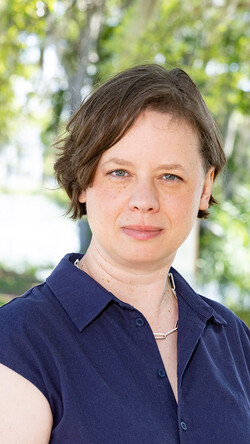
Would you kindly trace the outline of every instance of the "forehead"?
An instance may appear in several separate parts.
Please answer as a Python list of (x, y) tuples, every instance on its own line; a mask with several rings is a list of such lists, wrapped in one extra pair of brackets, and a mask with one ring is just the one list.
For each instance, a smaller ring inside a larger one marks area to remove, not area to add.
[(150, 109), (145, 109), (137, 118), (129, 129), (120, 140), (102, 154), (101, 160), (106, 159), (116, 153), (127, 153), (132, 156), (140, 153), (144, 153), (148, 151), (152, 153), (166, 153), (172, 149), (178, 154), (186, 152), (189, 150), (199, 153), (199, 137), (198, 133), (187, 119), (175, 114), (162, 112)]
[(168, 131), (177, 131), (180, 129), (193, 134), (198, 134), (194, 126), (191, 122), (177, 111), (169, 112), (155, 109), (150, 107), (142, 111), (137, 118), (136, 118), (132, 127), (136, 127), (144, 125), (150, 125), (157, 130)]

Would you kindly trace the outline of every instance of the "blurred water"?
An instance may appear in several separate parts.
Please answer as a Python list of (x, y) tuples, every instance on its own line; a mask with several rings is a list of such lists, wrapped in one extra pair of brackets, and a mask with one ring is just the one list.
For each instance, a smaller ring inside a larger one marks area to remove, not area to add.
[(68, 218), (63, 216), (63, 209), (57, 206), (58, 205), (44, 196), (34, 195), (19, 195), (7, 194), (5, 195), (0, 195), (0, 263), (19, 272), (23, 272), (26, 266), (46, 267), (50, 268), (56, 265), (61, 258), (68, 252), (75, 251), (79, 251), (80, 245), (78, 235), (78, 228), (77, 224)]
[[(64, 210), (55, 203), (44, 196), (38, 195), (23, 194), (18, 195), (12, 194), (0, 195), (0, 264), (17, 271), (21, 273), (28, 267), (32, 266), (41, 267), (40, 274), (38, 270), (38, 277), (43, 280), (64, 255), (69, 252), (85, 251), (84, 244), (80, 245), (78, 224), (67, 217), (63, 216)], [(188, 238), (178, 252), (175, 260), (173, 266), (177, 268), (192, 285), (195, 281), (195, 267), (197, 251), (198, 233), (198, 225), (196, 225)]]

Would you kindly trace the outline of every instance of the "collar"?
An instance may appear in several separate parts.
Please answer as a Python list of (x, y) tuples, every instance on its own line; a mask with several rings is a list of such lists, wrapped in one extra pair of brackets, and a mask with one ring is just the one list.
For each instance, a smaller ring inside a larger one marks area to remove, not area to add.
[[(64, 309), (78, 330), (81, 331), (85, 328), (110, 304), (115, 303), (127, 310), (135, 310), (132, 306), (121, 301), (98, 283), (86, 273), (74, 266), (75, 259), (81, 259), (82, 254), (70, 253), (65, 256), (56, 267), (46, 281), (48, 286)], [(180, 274), (175, 269), (171, 268), (171, 272), (173, 273), (176, 285), (177, 295), (180, 296), (179, 301), (179, 305), (182, 297), (192, 310), (197, 314), (201, 321), (205, 323), (210, 319), (218, 325), (227, 325), (226, 321), (207, 303), (194, 291)]]
[[(184, 299), (191, 309), (196, 312), (196, 313), (202, 322), (207, 323), (208, 319), (218, 325), (222, 325), (226, 326), (227, 324), (226, 320), (218, 313), (215, 310), (210, 304), (209, 299), (205, 298), (198, 294), (194, 291), (183, 277), (173, 268), (170, 269), (173, 274), (176, 285), (177, 295)], [(179, 301), (180, 304), (180, 298)]]
[(71, 319), (78, 330), (81, 331), (86, 327), (109, 305), (113, 303), (116, 303), (122, 307), (131, 310), (135, 309), (131, 306), (121, 301), (103, 287), (92, 278), (88, 274), (74, 266), (74, 261), (77, 259), (81, 259), (82, 255), (74, 253), (68, 254), (60, 261), (46, 281), (48, 286)]

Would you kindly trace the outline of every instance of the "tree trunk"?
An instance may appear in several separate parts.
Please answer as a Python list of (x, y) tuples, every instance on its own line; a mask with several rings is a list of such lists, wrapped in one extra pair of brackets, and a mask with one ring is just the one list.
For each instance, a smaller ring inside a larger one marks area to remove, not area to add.
[(79, 107), (81, 100), (81, 90), (89, 76), (87, 74), (87, 67), (90, 63), (89, 58), (90, 54), (97, 53), (97, 43), (103, 21), (105, 4), (106, 0), (93, 0), (88, 2), (87, 1), (86, 17), (86, 26), (82, 29), (80, 38), (79, 51), (78, 55), (79, 61), (76, 71), (73, 76), (68, 73), (69, 79), (69, 88), (71, 96), (70, 104), (72, 113)]

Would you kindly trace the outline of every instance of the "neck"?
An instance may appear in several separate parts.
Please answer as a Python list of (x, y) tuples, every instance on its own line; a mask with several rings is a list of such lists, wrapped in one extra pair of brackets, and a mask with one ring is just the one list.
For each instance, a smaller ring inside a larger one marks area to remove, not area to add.
[(133, 306), (141, 312), (149, 320), (154, 318), (154, 323), (167, 312), (173, 312), (173, 319), (175, 315), (177, 304), (171, 288), (168, 276), (170, 265), (166, 264), (156, 270), (135, 270), (132, 268), (127, 268), (113, 263), (102, 255), (93, 241), (92, 241), (86, 253), (79, 263), (79, 267), (91, 276), (105, 288), (114, 294), (121, 300)]

